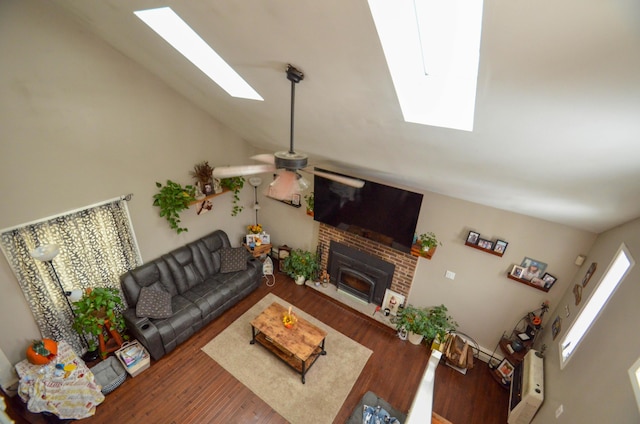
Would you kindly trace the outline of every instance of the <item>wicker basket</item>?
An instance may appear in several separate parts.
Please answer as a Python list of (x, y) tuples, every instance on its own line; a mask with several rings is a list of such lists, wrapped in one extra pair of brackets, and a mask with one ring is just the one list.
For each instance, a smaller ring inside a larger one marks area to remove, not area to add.
[(119, 361), (115, 357), (111, 356), (106, 359), (95, 366), (91, 368), (91, 370), (95, 377), (96, 383), (102, 386), (101, 392), (106, 395), (114, 390), (124, 382), (127, 376), (127, 372)]

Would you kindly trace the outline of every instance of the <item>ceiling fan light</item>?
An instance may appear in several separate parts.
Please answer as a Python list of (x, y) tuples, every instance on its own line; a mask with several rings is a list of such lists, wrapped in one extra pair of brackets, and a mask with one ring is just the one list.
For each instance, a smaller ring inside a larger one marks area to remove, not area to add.
[(279, 200), (291, 201), (294, 194), (299, 194), (299, 185), (296, 173), (289, 171), (283, 171), (276, 178), (269, 186), (267, 195), (272, 198)]
[(303, 191), (308, 189), (310, 186), (309, 182), (301, 175), (296, 173), (298, 179), (297, 180), (299, 188), (299, 191)]

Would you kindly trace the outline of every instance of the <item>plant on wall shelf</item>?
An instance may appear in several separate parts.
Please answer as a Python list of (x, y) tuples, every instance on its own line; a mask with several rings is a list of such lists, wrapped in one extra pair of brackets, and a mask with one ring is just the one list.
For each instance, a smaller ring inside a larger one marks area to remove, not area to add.
[(438, 241), (436, 235), (432, 232), (422, 234), (418, 237), (417, 244), (421, 246), (422, 250), (426, 251), (430, 249), (434, 248), (438, 246), (442, 246), (442, 243)]
[[(191, 171), (191, 175), (197, 182), (202, 193), (206, 195), (210, 194), (213, 189), (212, 186), (212, 175), (213, 169), (208, 163), (208, 161), (203, 161), (203, 162), (196, 164), (193, 171)], [(209, 189), (207, 192), (207, 184)]]
[(168, 179), (165, 186), (157, 182), (156, 185), (161, 191), (153, 196), (154, 201), (153, 205), (160, 208), (160, 216), (165, 218), (169, 223), (170, 227), (180, 233), (189, 229), (180, 227), (180, 213), (184, 210), (188, 208), (190, 203), (195, 201), (195, 187), (188, 185), (182, 187), (181, 185)]
[(222, 187), (228, 189), (233, 192), (233, 205), (231, 216), (237, 216), (243, 210), (243, 206), (238, 204), (239, 200), (239, 191), (244, 187), (245, 178), (240, 176), (236, 177), (223, 178), (220, 182)]
[(314, 212), (314, 192), (310, 192), (310, 193), (304, 196), (304, 197), (306, 204), (306, 211), (308, 215), (313, 216)]

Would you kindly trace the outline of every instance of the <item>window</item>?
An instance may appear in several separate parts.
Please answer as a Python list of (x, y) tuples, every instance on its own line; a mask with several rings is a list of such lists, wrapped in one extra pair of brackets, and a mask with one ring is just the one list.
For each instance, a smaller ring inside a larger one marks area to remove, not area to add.
[(622, 244), (597, 286), (594, 290), (568, 331), (564, 338), (561, 339), (559, 346), (561, 370), (565, 366), (587, 332), (595, 321), (613, 293), (635, 263), (628, 250), (624, 244)]
[(628, 371), (634, 393), (639, 410), (640, 410), (640, 358), (631, 366)]

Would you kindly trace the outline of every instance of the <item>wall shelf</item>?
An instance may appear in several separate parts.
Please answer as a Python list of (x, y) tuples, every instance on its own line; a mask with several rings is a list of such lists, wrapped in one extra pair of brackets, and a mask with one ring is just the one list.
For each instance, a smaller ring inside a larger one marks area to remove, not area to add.
[(469, 242), (465, 242), (465, 245), (469, 247), (474, 248), (481, 251), (500, 257), (502, 257), (504, 253), (497, 252), (491, 249), (487, 249), (471, 243)]
[(223, 191), (219, 193), (213, 193), (197, 200), (189, 203), (189, 206), (200, 204), (205, 201), (221, 195), (225, 193), (230, 191), (230, 190), (226, 188), (222, 188)]
[(545, 288), (534, 284), (529, 281), (512, 276), (510, 273), (506, 273), (508, 278), (526, 285), (544, 292), (548, 292), (550, 288)]

